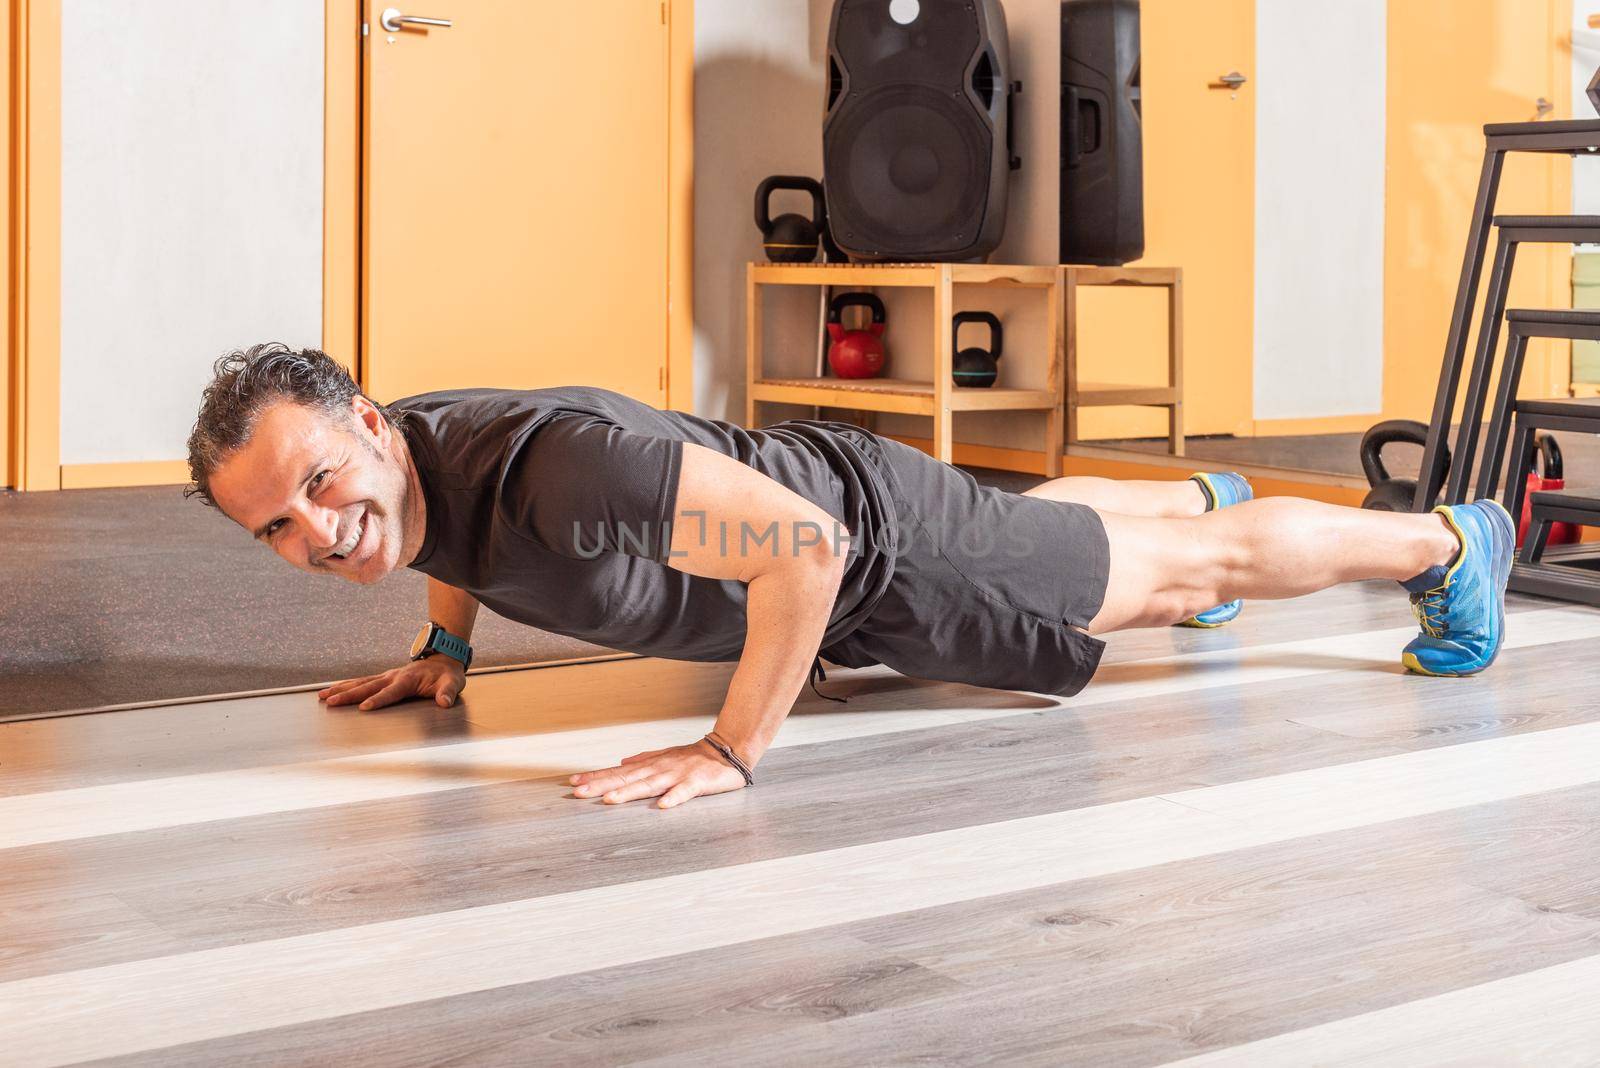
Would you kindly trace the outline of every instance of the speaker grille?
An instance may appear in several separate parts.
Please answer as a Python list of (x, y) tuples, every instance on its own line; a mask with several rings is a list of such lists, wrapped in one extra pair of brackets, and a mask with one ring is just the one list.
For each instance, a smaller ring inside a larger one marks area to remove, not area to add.
[(929, 255), (955, 253), (972, 245), (983, 222), (988, 191), (992, 136), (966, 97), (920, 85), (900, 85), (850, 95), (829, 124), (824, 181), (836, 216), (844, 222), (846, 232), (837, 235), (849, 248), (891, 250), (917, 247)]

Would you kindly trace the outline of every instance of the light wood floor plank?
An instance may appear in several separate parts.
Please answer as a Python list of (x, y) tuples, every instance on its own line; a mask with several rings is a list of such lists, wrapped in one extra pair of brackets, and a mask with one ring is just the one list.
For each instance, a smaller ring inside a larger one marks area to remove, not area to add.
[(55, 895), (22, 900), (11, 896), (0, 907), (0, 979), (93, 967), (109, 960), (134, 960), (171, 954), (191, 948), (191, 941), (156, 923), (119, 897), (101, 891), (86, 879)]
[(18, 1051), (28, 1062), (55, 1064), (161, 1047), (645, 960), (1087, 878), (1526, 795), (1600, 780), (1600, 723), (1407, 754), (1319, 770), (1061, 813), (443, 914), (41, 977), (0, 984), (0, 1048)]
[[(719, 1050), (743, 1038), (764, 1049), (755, 1063), (773, 1063), (782, 1049), (783, 1037), (816, 1022), (866, 1016), (956, 991), (960, 984), (927, 968), (844, 935), (821, 930), (680, 956), (364, 1014), (95, 1062), (102, 1068), (198, 1066), (348, 1064), (393, 1066), (558, 1064), (575, 1068), (604, 1068), (641, 1062), (670, 1048), (702, 1065), (727, 1063)], [(836, 1064), (852, 1058), (835, 1054), (825, 1060)]]
[(1596, 1008), (1596, 992), (1600, 990), (1600, 959), (1597, 955), (1282, 1035), (1175, 1062), (1184, 1065), (1280, 1065), (1290, 1063), (1348, 1066), (1381, 1066), (1404, 1064), (1411, 1068), (1475, 1064), (1525, 1064), (1551, 1068), (1592, 1066), (1600, 1054), (1600, 1008)]
[[(550, 777), (609, 764), (620, 754), (679, 743), (708, 729), (712, 716), (696, 715), (355, 756), (305, 763), (129, 782), (0, 798), (0, 849), (291, 810), (462, 789), (467, 786)], [(1240, 650), (1225, 649), (1116, 666), (1069, 705), (1072, 709), (1220, 686), (1242, 686), (1336, 672), (1381, 670), (1398, 675), (1392, 654), (1411, 631), (1395, 630), (1295, 641)], [(1001, 693), (1002, 708), (957, 706), (946, 689), (945, 707), (887, 711), (867, 716), (851, 712), (813, 711), (791, 717), (774, 745), (793, 746), (1014, 715), (1029, 703), (1053, 698)], [(1545, 608), (1520, 614), (1508, 631), (1511, 649), (1600, 636), (1600, 612)], [(852, 673), (852, 679), (894, 677), (886, 668)], [(315, 700), (305, 695), (288, 695), (268, 700)]]
[[(1600, 722), (1512, 736), (1487, 741), (1168, 794), (1167, 799), (1190, 808), (1248, 822), (1263, 831), (1273, 827), (1284, 837), (1326, 833), (1385, 821), (1579, 785), (1596, 779), (1595, 757), (1600, 757)], [(1396, 774), (1409, 763), (1434, 773), (1423, 775)], [(1552, 745), (1557, 739), (1570, 744), (1570, 748)]]
[(1550, 847), (1500, 864), (1486, 866), (1470, 874), (1471, 881), (1479, 887), (1523, 898), (1542, 910), (1600, 921), (1600, 800), (1600, 791), (1583, 806), (1562, 804), (1560, 793), (1529, 800), (1528, 805), (1542, 804), (1542, 835), (1550, 841)]

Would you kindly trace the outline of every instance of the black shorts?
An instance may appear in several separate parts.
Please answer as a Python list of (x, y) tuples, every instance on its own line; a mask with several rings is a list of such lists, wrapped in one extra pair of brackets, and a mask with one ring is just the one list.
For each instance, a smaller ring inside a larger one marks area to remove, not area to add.
[(858, 629), (820, 652), (824, 659), (851, 667), (880, 663), (912, 677), (1071, 696), (1092, 679), (1105, 644), (1083, 631), (1102, 606), (1109, 573), (1109, 545), (1099, 514), (1087, 506), (1024, 496), (980, 485), (964, 471), (899, 442), (862, 433), (876, 449), (863, 450), (878, 459), (895, 504), (899, 534), (893, 575), (885, 594)]

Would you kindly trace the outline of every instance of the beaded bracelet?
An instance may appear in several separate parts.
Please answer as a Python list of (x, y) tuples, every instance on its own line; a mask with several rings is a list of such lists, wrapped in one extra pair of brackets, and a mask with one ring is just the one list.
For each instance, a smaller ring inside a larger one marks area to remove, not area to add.
[(748, 765), (734, 753), (732, 749), (712, 734), (707, 734), (704, 740), (714, 748), (723, 758), (741, 774), (747, 786), (754, 786), (754, 780), (752, 772)]

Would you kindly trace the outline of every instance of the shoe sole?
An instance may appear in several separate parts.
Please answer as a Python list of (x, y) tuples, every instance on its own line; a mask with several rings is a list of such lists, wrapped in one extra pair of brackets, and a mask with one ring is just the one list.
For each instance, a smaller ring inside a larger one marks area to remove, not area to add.
[(1492, 659), (1482, 667), (1477, 668), (1471, 671), (1459, 672), (1434, 672), (1423, 667), (1415, 654), (1403, 651), (1401, 659), (1404, 668), (1409, 672), (1422, 676), (1438, 678), (1455, 678), (1468, 677), (1479, 673), (1492, 663)]
[(1197, 629), (1218, 629), (1228, 625), (1234, 620), (1229, 620), (1213, 623), (1208, 623), (1200, 620), (1196, 617), (1189, 617), (1188, 619), (1178, 622), (1175, 626)]

